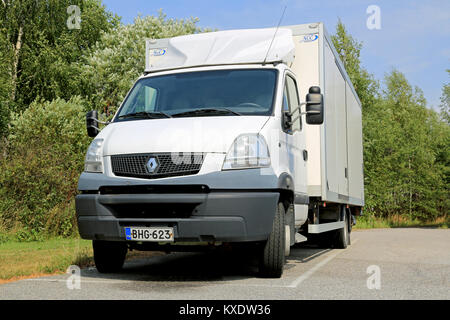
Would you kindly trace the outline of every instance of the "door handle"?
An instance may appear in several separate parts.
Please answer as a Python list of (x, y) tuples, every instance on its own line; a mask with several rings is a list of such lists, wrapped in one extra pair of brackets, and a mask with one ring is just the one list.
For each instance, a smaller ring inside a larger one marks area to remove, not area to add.
[(304, 161), (307, 161), (308, 159), (308, 152), (305, 148), (303, 151), (303, 157)]

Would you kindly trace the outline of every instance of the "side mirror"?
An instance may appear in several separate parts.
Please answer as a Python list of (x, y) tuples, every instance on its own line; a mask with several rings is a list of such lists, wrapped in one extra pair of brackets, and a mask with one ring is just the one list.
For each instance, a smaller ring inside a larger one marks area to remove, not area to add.
[(306, 120), (307, 124), (318, 125), (323, 123), (324, 110), (323, 109), (323, 96), (320, 92), (320, 87), (316, 86), (309, 87), (309, 92), (306, 96)]
[(99, 131), (98, 113), (96, 110), (92, 110), (92, 111), (87, 112), (86, 116), (86, 120), (87, 132), (89, 137), (93, 137), (97, 136), (100, 130)]

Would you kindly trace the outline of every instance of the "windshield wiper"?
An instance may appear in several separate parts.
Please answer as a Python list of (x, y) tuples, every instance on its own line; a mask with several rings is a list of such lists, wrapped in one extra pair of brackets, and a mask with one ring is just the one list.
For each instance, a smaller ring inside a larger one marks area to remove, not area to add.
[(168, 114), (163, 112), (149, 112), (141, 111), (143, 112), (139, 112), (131, 113), (119, 116), (118, 118), (132, 118), (145, 117), (150, 119), (154, 119), (161, 118), (157, 116), (159, 115), (162, 115), (167, 118), (171, 118), (173, 117)]
[(196, 109), (184, 112), (174, 114), (171, 116), (178, 117), (176, 116), (196, 115), (205, 115), (224, 114), (231, 114), (241, 116), (241, 114), (232, 110), (225, 108), (202, 108), (200, 109)]

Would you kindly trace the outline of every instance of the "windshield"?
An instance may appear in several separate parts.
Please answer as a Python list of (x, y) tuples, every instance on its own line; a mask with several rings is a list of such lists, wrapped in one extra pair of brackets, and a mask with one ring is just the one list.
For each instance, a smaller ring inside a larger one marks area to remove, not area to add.
[(271, 115), (275, 91), (277, 70), (273, 69), (240, 69), (238, 70), (222, 70), (181, 73), (145, 78), (138, 81), (124, 102), (115, 121), (178, 117), (212, 116)]

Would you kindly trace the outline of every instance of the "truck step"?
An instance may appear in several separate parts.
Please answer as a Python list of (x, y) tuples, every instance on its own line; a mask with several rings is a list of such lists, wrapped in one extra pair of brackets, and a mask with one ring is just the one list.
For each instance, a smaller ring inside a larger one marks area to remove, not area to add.
[(295, 243), (298, 243), (307, 241), (307, 238), (304, 236), (298, 233), (296, 233), (295, 236)]
[(320, 224), (309, 224), (308, 227), (308, 233), (311, 234), (316, 234), (333, 230), (341, 229), (345, 227), (345, 222), (341, 221), (337, 221), (339, 222), (332, 222)]

